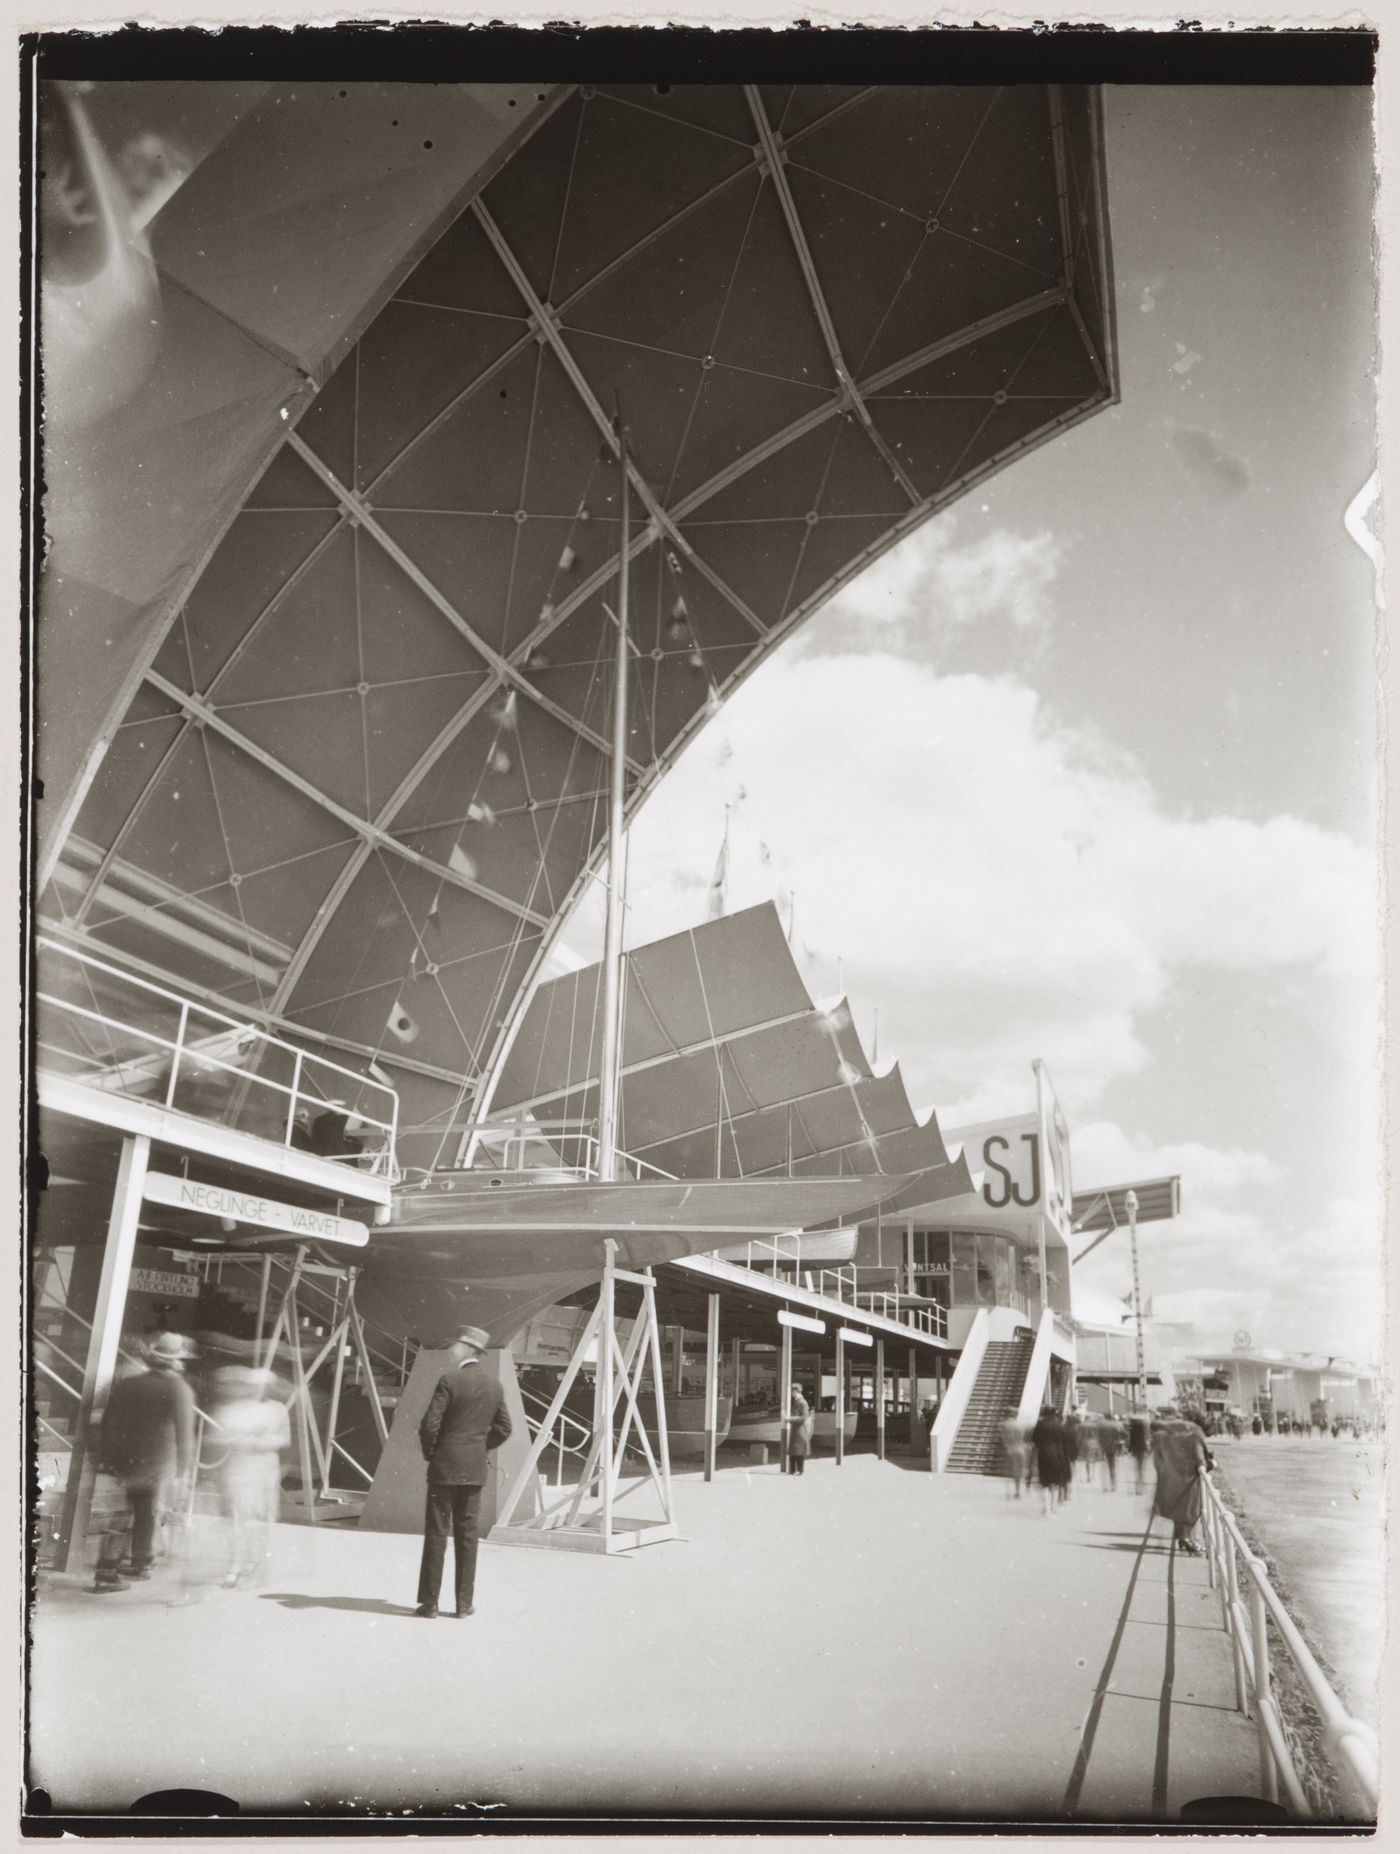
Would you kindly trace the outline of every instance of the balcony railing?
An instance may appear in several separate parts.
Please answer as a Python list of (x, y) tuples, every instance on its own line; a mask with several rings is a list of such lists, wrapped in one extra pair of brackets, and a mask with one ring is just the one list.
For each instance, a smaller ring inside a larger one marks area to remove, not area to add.
[(396, 1090), (233, 1017), (43, 935), (39, 937), (38, 1046), (40, 1067), (94, 1091), (161, 1107), (394, 1179), (398, 1102)]

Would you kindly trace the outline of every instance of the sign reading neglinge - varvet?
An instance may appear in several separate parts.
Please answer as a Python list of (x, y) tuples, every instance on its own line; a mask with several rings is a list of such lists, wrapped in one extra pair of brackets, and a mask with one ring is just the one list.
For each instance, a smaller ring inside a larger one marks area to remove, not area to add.
[(283, 1203), (257, 1193), (240, 1191), (168, 1174), (148, 1172), (142, 1194), (147, 1200), (188, 1211), (296, 1235), (310, 1241), (324, 1241), (359, 1247), (368, 1243), (368, 1229), (364, 1224), (310, 1208)]

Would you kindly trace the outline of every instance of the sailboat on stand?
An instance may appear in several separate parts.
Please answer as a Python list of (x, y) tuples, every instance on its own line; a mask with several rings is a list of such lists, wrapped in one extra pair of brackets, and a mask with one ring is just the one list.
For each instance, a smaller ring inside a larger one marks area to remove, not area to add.
[[(675, 1179), (630, 1165), (618, 1141), (624, 976), (623, 944), (630, 625), (631, 480), (634, 468), (620, 416), (613, 426), (612, 449), (619, 470), (621, 513), (612, 716), (597, 1147), (584, 1164), (497, 1170), (479, 1165), (431, 1173), (397, 1190), (388, 1222), (376, 1229), (360, 1292), (361, 1304), (380, 1325), (432, 1343), (445, 1340), (462, 1319), (485, 1329), (504, 1347), (534, 1315), (596, 1284), (600, 1292), (544, 1417), (499, 1499), (493, 1538), (611, 1552), (675, 1536), (667, 1413), (653, 1271), (655, 1264), (836, 1219), (852, 1220), (905, 1187), (905, 1175)], [(581, 1390), (592, 1375), (590, 1436), (576, 1481), (545, 1491), (541, 1470), (564, 1422), (577, 1427)]]

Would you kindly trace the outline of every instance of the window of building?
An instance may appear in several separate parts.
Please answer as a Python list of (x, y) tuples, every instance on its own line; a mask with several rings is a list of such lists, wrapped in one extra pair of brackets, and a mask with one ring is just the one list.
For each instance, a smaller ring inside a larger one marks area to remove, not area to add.
[(952, 1279), (953, 1305), (963, 1307), (977, 1305), (977, 1259), (975, 1234), (956, 1231), (952, 1236)]

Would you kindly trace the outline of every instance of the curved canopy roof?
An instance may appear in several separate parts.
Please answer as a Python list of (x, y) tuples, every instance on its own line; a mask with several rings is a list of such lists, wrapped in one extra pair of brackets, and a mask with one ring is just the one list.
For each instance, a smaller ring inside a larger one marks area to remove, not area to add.
[[(81, 597), (47, 596), (40, 656), (42, 699), (62, 726), (63, 674), (114, 636), (125, 654), (77, 808), (51, 843), (45, 921), (292, 1033), (378, 1063), (402, 1090), (405, 1123), (441, 1127), (464, 1105), (485, 1108), (549, 942), (602, 853), (622, 503), (611, 425), (619, 408), (631, 448), (633, 665), (627, 804), (635, 809), (714, 707), (798, 623), (889, 546), (993, 470), (1113, 400), (1116, 390), (1097, 96), (1074, 88), (584, 87), (532, 91), (516, 127), (483, 87), (431, 86), (439, 134), (458, 134), (454, 196), (439, 166), (389, 156), (382, 125), (357, 149), (326, 85), (264, 94), (152, 221), (166, 347), (127, 403), (74, 443), (88, 460), (69, 491), (106, 523), (153, 458), (178, 542), (155, 584), (122, 596), (141, 621), (122, 631)], [(214, 332), (254, 315), (272, 277), (301, 361), (239, 396)], [(213, 548), (186, 501), (219, 502), (255, 462), (261, 469)], [(265, 140), (295, 132), (305, 168), (300, 200)], [(158, 546), (162, 502), (145, 492), (132, 516)], [(366, 123), (388, 95), (362, 85), (349, 100)], [(435, 1130), (402, 1156), (426, 1164), (440, 1142)], [(201, 269), (206, 237), (220, 239), (218, 277)], [(324, 230), (333, 195), (346, 251)], [(108, 556), (90, 549), (84, 586)]]

